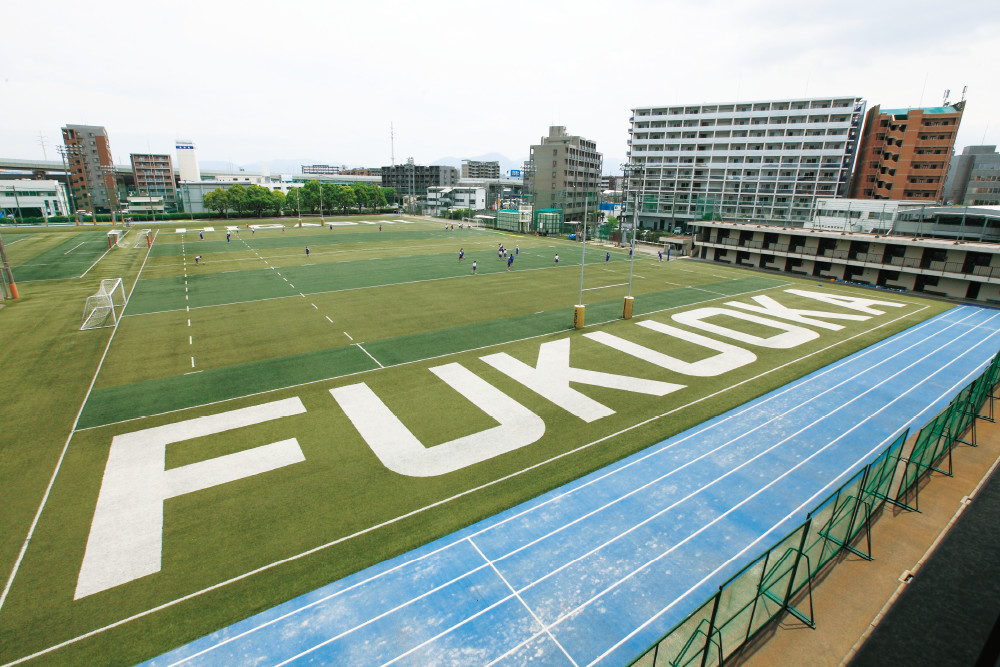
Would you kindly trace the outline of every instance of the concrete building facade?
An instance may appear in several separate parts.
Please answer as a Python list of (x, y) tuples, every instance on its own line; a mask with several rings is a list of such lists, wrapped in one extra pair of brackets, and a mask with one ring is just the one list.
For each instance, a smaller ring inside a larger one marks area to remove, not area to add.
[(427, 191), (428, 214), (435, 215), (453, 208), (464, 209), (470, 209), (474, 211), (481, 211), (487, 208), (487, 191), (485, 187), (465, 186), (431, 186)]
[(950, 162), (947, 178), (945, 182), (943, 198), (945, 204), (992, 205), (1000, 205), (1000, 153), (997, 153), (995, 144), (986, 146), (966, 146), (961, 154), (953, 156)]
[(85, 210), (94, 213), (107, 213), (118, 209), (119, 204), (114, 175), (114, 167), (107, 132), (103, 126), (69, 125), (62, 127), (63, 147), (69, 173), (69, 184), (71, 192), (71, 198), (75, 203), (77, 210)]
[(301, 174), (322, 175), (339, 175), (341, 172), (341, 167), (336, 165), (318, 164), (312, 165), (301, 165)]
[(17, 220), (24, 218), (48, 218), (54, 216), (68, 216), (73, 214), (63, 185), (55, 180), (14, 179), (0, 182), (0, 213), (4, 221), (12, 219)]
[(403, 196), (416, 196), (425, 195), (430, 187), (444, 186), (457, 186), (459, 170), (454, 167), (439, 165), (424, 166), (414, 164), (411, 157), (407, 163), (398, 165), (381, 167), (381, 186), (395, 188), (398, 195)]
[(181, 181), (200, 181), (202, 178), (197, 156), (197, 151), (195, 143), (191, 141), (179, 139), (175, 141), (175, 148), (177, 152), (177, 169)]
[(846, 96), (765, 101), (635, 107), (630, 120), (625, 186), (626, 217), (644, 227), (663, 231), (704, 219), (743, 220), (791, 223), (810, 221), (817, 198), (847, 195), (865, 107), (862, 97)]
[(851, 184), (850, 197), (863, 199), (923, 200), (933, 202), (941, 201), (949, 163), (965, 105), (963, 101), (950, 105), (922, 108), (882, 109), (878, 104), (868, 111), (858, 153), (857, 167)]
[(937, 228), (950, 227), (955, 234), (961, 211), (907, 210), (891, 235), (811, 230), (763, 225), (709, 221), (695, 223), (694, 255), (706, 260), (827, 280), (840, 280), (883, 288), (951, 298), (1000, 303), (1000, 237), (1000, 209), (986, 209), (970, 213), (975, 219), (968, 228), (973, 232), (980, 226), (990, 229), (989, 238), (962, 241), (941, 237), (919, 236)]
[(463, 159), (461, 169), (461, 178), (488, 179), (500, 179), (500, 168), (499, 161), (478, 161)]
[(175, 173), (170, 155), (162, 154), (136, 154), (132, 153), (130, 159), (134, 179), (135, 195), (150, 198), (160, 198), (167, 212), (179, 211), (179, 206)]
[(562, 209), (564, 221), (582, 221), (586, 210), (590, 218), (595, 218), (599, 194), (601, 190), (601, 176), (602, 154), (597, 151), (595, 142), (576, 135), (570, 135), (564, 126), (550, 126), (548, 135), (541, 138), (539, 143), (531, 146), (525, 188), (531, 193), (533, 210)]

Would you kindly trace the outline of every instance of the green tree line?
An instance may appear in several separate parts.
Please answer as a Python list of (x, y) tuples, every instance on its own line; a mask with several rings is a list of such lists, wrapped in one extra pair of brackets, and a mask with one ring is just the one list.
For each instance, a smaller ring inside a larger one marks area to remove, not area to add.
[(219, 188), (204, 195), (203, 201), (205, 208), (224, 214), (232, 212), (237, 216), (255, 215), (262, 218), (265, 214), (289, 215), (361, 212), (385, 208), (397, 198), (394, 188), (386, 188), (366, 183), (355, 183), (350, 186), (328, 183), (322, 184), (317, 180), (310, 180), (302, 186), (290, 190), (287, 195), (279, 190), (272, 190), (257, 184), (246, 186), (235, 184), (227, 188)]

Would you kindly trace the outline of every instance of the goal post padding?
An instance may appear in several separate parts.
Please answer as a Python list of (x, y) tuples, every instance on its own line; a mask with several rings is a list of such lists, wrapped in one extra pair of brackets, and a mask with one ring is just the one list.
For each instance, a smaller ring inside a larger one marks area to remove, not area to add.
[(87, 298), (81, 326), (81, 330), (84, 330), (115, 326), (124, 308), (125, 302), (125, 297), (122, 280), (118, 278), (102, 279), (98, 292)]

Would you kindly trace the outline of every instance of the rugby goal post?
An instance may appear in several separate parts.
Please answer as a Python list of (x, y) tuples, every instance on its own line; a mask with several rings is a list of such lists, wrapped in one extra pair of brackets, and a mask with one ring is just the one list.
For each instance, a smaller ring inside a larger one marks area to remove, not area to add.
[(151, 231), (150, 229), (143, 229), (136, 232), (136, 238), (132, 248), (151, 247), (151, 242), (150, 235)]
[(81, 326), (81, 330), (86, 330), (116, 326), (125, 305), (125, 295), (121, 278), (111, 278), (102, 280), (97, 293), (87, 298)]

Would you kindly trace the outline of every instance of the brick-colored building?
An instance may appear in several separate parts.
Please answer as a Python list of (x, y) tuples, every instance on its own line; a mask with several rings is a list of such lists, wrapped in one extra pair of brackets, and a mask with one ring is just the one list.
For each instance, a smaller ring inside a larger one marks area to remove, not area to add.
[(865, 199), (911, 200), (940, 201), (965, 103), (965, 101), (939, 107), (896, 109), (882, 109), (877, 105), (869, 109), (858, 153), (850, 194), (850, 198)]
[(107, 213), (118, 208), (118, 198), (113, 171), (113, 164), (107, 132), (103, 126), (74, 125), (68, 124), (62, 128), (64, 152), (69, 172), (68, 177), (73, 199), (77, 208), (95, 213)]

